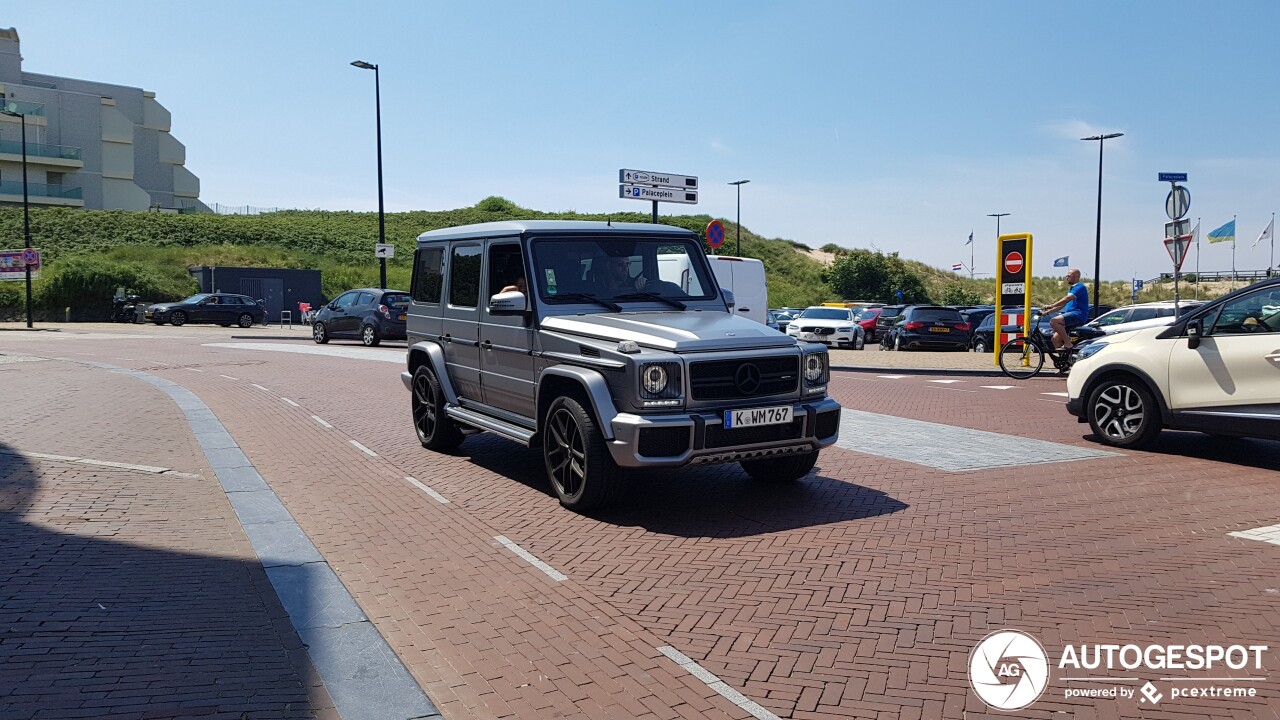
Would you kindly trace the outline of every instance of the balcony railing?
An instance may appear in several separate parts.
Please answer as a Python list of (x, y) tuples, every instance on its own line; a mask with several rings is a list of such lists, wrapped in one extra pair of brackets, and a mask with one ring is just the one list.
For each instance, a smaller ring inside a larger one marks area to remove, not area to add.
[[(81, 160), (81, 148), (68, 146), (32, 143), (28, 142), (26, 148), (27, 157), (42, 157), (72, 160)], [(17, 155), (22, 155), (22, 141), (0, 140), (0, 153), (5, 153)]]
[[(28, 183), (27, 188), (28, 195), (32, 197), (42, 197), (83, 200), (83, 190), (79, 187), (64, 187), (60, 185), (52, 185), (40, 183)], [(21, 196), (23, 192), (23, 183), (19, 181), (1, 181), (0, 186), (0, 195), (10, 195)]]
[(4, 109), (25, 116), (44, 116), (44, 104), (21, 101), (9, 101), (4, 104)]

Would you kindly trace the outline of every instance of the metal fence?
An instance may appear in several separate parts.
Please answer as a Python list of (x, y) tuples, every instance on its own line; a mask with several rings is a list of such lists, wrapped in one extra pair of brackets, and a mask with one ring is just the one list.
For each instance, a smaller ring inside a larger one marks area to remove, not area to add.
[[(1187, 281), (1188, 276), (1193, 276), (1197, 281), (1256, 281), (1272, 277), (1276, 274), (1277, 270), (1262, 270), (1258, 271), (1219, 271), (1181, 272), (1181, 280)], [(1162, 273), (1157, 277), (1144, 281), (1150, 284), (1174, 281), (1174, 273)]]
[(267, 213), (277, 212), (281, 209), (277, 207), (259, 207), (247, 205), (232, 206), (218, 203), (210, 203), (209, 206), (215, 214), (230, 215), (257, 215)]

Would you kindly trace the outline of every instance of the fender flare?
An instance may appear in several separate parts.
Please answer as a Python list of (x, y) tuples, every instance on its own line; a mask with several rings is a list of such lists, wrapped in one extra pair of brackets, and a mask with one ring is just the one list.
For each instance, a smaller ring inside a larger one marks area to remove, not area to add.
[(446, 371), (446, 365), (443, 350), (437, 342), (423, 341), (410, 345), (407, 356), (410, 377), (422, 363), (430, 363), (444, 394), (446, 402), (453, 404), (458, 404), (457, 396)]
[(546, 386), (544, 380), (548, 375), (568, 379), (583, 388), (590, 403), (601, 432), (605, 439), (614, 440), (613, 420), (618, 414), (609, 391), (607, 383), (602, 375), (594, 369), (568, 365), (557, 365), (545, 369), (539, 377), (535, 406), (542, 409), (543, 391)]

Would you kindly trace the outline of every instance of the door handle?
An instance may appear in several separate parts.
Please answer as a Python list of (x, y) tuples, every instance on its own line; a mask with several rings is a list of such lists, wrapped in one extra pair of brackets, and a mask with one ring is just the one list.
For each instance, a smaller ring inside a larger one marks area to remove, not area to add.
[(750, 308), (742, 307), (738, 309), (741, 312), (750, 312)]
[(492, 342), (487, 339), (479, 344), (485, 349), (492, 349)]
[(1267, 360), (1274, 362), (1280, 362), (1280, 350), (1271, 354), (1264, 356)]
[(446, 334), (441, 337), (441, 341), (447, 343), (451, 343), (452, 341), (451, 335), (447, 334)]

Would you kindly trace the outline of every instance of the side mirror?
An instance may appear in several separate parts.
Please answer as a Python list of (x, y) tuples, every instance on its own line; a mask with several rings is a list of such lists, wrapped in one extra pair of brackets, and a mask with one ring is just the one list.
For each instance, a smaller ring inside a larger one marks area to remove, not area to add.
[(1195, 349), (1200, 345), (1203, 331), (1201, 320), (1197, 319), (1188, 323), (1186, 327), (1186, 331), (1188, 339), (1188, 349)]
[(517, 291), (508, 291), (491, 296), (488, 308), (490, 314), (496, 316), (507, 316), (522, 315), (529, 311), (528, 300), (524, 293)]
[(724, 297), (727, 306), (731, 311), (735, 306), (735, 301), (733, 292), (725, 288), (721, 288), (721, 292)]

